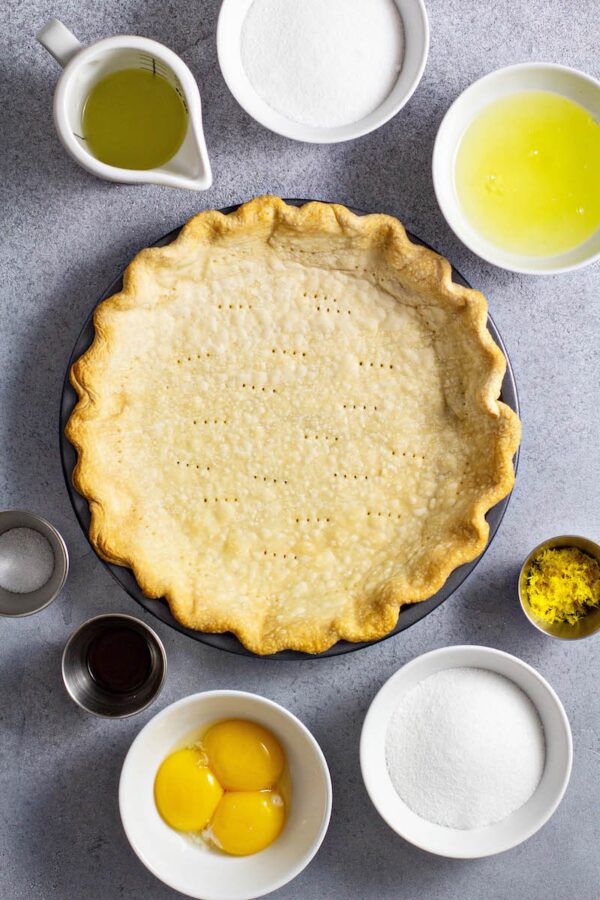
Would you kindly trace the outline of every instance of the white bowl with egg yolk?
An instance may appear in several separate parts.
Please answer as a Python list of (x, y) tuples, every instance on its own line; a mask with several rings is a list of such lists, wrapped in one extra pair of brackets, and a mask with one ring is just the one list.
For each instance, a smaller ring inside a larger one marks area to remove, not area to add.
[[(274, 702), (256, 694), (224, 690), (193, 694), (170, 705), (151, 719), (134, 740), (124, 761), (119, 786), (119, 805), (122, 822), (128, 839), (137, 856), (156, 877), (175, 890), (190, 897), (205, 900), (249, 900), (260, 897), (285, 885), (305, 868), (319, 849), (328, 827), (332, 800), (331, 780), (324, 755), (312, 734), (292, 713)], [(285, 825), (279, 837), (265, 850), (250, 856), (229, 856), (170, 828), (160, 816), (154, 801), (154, 780), (160, 764), (174, 750), (215, 722), (234, 718), (249, 719), (273, 732), (285, 751), (291, 784), (291, 801)]]

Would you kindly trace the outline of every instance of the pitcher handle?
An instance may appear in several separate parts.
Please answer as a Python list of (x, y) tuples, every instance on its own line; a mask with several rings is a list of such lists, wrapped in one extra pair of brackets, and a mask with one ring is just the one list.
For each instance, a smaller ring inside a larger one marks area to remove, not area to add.
[(63, 68), (80, 50), (83, 46), (72, 33), (60, 20), (53, 18), (46, 23), (36, 35), (36, 38), (55, 59)]

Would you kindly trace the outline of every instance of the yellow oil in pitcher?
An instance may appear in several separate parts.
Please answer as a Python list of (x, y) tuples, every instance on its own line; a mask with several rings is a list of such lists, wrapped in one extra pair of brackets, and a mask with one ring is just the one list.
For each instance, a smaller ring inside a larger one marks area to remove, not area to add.
[(94, 85), (85, 102), (82, 118), (83, 134), (90, 152), (100, 161), (110, 165), (127, 169), (146, 170), (159, 167), (172, 158), (181, 146), (187, 130), (187, 112), (183, 101), (176, 90), (162, 75), (150, 70), (140, 68), (115, 71), (105, 76)]
[(571, 100), (554, 93), (542, 91), (528, 91), (501, 98), (484, 109), (467, 128), (458, 149), (455, 166), (455, 189), (465, 214), (479, 234), (503, 249), (524, 255), (549, 256), (568, 251), (590, 237), (600, 226), (600, 127), (589, 112)]

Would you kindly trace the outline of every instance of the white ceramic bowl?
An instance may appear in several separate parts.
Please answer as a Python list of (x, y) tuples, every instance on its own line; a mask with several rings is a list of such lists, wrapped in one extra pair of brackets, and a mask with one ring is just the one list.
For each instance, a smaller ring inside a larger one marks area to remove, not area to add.
[[(547, 682), (530, 666), (510, 654), (484, 646), (451, 646), (427, 653), (406, 664), (387, 681), (373, 700), (364, 722), (360, 744), (360, 757), (363, 779), (373, 804), (390, 827), (406, 840), (422, 849), (441, 856), (460, 858), (476, 858), (492, 855), (510, 849), (530, 837), (540, 829), (555, 811), (566, 790), (572, 765), (572, 739), (569, 723), (559, 698)], [(385, 739), (390, 718), (403, 695), (423, 679), (436, 672), (457, 667), (477, 667), (501, 674), (513, 681), (527, 694), (537, 708), (544, 729), (546, 745), (545, 767), (540, 783), (531, 798), (519, 809), (500, 822), (479, 829), (457, 830), (428, 822), (413, 812), (396, 793), (387, 769), (385, 757)]]
[(433, 151), (433, 182), (437, 199), (446, 221), (462, 242), (481, 258), (495, 265), (512, 271), (536, 275), (556, 274), (581, 268), (600, 258), (600, 228), (585, 242), (562, 254), (545, 257), (521, 255), (505, 251), (483, 237), (473, 227), (462, 210), (455, 187), (455, 163), (458, 147), (466, 129), (485, 107), (499, 98), (522, 91), (548, 91), (560, 94), (578, 103), (600, 120), (600, 82), (584, 73), (564, 66), (547, 63), (524, 63), (496, 70), (475, 82), (460, 95), (449, 108), (439, 128)]
[(427, 14), (423, 0), (395, 0), (404, 25), (404, 56), (401, 70), (396, 83), (391, 92), (380, 106), (362, 119), (346, 125), (333, 127), (318, 127), (297, 122), (274, 110), (257, 93), (248, 79), (241, 60), (241, 34), (243, 23), (253, 0), (223, 0), (218, 20), (217, 35), (218, 58), (223, 76), (233, 96), (248, 114), (265, 127), (288, 138), (311, 143), (335, 143), (353, 139), (373, 131), (391, 119), (409, 100), (419, 83), (426, 64), (429, 45), (429, 28)]
[[(188, 696), (164, 709), (148, 722), (133, 742), (124, 761), (119, 788), (120, 814), (128, 840), (138, 857), (153, 874), (172, 888), (190, 897), (206, 900), (250, 900), (264, 895), (286, 884), (303, 870), (316, 853), (326, 833), (330, 817), (332, 797), (331, 782), (327, 764), (319, 745), (308, 730), (293, 714), (274, 702), (254, 694), (235, 691), (213, 691)], [(217, 720), (227, 718), (249, 718), (270, 729), (280, 740), (286, 752), (291, 777), (292, 793), (291, 811), (281, 836), (266, 850), (248, 857), (231, 857), (194, 842), (167, 826), (160, 816), (154, 803), (153, 788), (156, 772), (163, 759), (195, 731)]]

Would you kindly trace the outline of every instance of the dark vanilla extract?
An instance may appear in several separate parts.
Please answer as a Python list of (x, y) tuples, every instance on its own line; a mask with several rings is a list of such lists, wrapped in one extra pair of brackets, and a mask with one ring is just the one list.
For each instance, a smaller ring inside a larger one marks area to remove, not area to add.
[(117, 694), (127, 694), (135, 691), (143, 685), (151, 672), (151, 655), (146, 640), (139, 633), (127, 627), (115, 626), (104, 631), (95, 637), (89, 647), (87, 661), (89, 672), (96, 683), (105, 690)]

